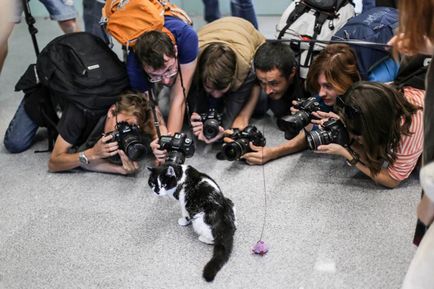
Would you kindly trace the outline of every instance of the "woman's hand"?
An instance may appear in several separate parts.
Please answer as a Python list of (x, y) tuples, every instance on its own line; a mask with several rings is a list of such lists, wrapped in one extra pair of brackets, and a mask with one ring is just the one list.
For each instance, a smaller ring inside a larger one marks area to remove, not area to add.
[(350, 160), (353, 158), (349, 151), (347, 149), (340, 145), (335, 143), (331, 143), (327, 145), (322, 145), (318, 146), (316, 151), (313, 152), (318, 153), (322, 153), (327, 154), (338, 155)]
[(312, 112), (312, 115), (317, 119), (312, 119), (311, 122), (318, 125), (324, 125), (322, 124), (332, 118), (335, 119), (340, 119), (338, 115), (336, 113), (332, 112), (328, 112), (316, 111), (317, 112)]

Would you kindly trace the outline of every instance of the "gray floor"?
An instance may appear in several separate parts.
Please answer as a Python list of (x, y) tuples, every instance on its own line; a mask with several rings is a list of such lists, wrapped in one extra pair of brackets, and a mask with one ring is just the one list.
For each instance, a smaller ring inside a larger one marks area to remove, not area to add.
[[(14, 155), (8, 154), (0, 144), (0, 288), (226, 288), (399, 288), (415, 250), (411, 242), (415, 223), (415, 207), (421, 192), (416, 175), (394, 190), (383, 189), (347, 166), (343, 159), (315, 154), (308, 151), (283, 158), (261, 167), (251, 167), (242, 163), (218, 161), (214, 158), (217, 148), (200, 148), (188, 163), (212, 176), (237, 206), (238, 227), (232, 256), (211, 285), (206, 284), (201, 277), (202, 268), (211, 257), (212, 247), (200, 243), (190, 228), (182, 228), (176, 224), (180, 213), (178, 205), (170, 200), (156, 198), (147, 187), (148, 172), (144, 169), (136, 178), (78, 171), (69, 173), (52, 174), (47, 172), (48, 153), (35, 154), (33, 150), (46, 148), (46, 141), (42, 139), (26, 152)], [(14, 85), (29, 63), (34, 61), (33, 50), (26, 26), (22, 24), (16, 27), (10, 40), (10, 53), (0, 79), (0, 134), (2, 138), (22, 95), (13, 91)], [(54, 22), (37, 18), (38, 38), (42, 47), (60, 32)], [(258, 127), (264, 130), (268, 143), (272, 145), (282, 141), (282, 134), (274, 128), (270, 118), (255, 121)], [(263, 239), (270, 247), (269, 253), (263, 257), (251, 254), (250, 249), (260, 237), (265, 213), (266, 219)], [(260, 17), (260, 27), (270, 37), (277, 19)], [(268, 207), (264, 207), (264, 177)], [(142, 164), (150, 163), (150, 158)]]

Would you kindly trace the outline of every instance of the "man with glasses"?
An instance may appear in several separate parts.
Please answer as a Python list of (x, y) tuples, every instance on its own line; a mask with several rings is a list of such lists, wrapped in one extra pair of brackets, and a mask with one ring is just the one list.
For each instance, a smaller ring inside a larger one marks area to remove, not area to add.
[[(134, 47), (128, 55), (127, 62), (127, 69), (131, 87), (134, 90), (141, 92), (149, 91), (158, 83), (170, 88), (170, 99), (167, 126), (165, 122), (160, 123), (160, 128), (162, 135), (173, 134), (181, 131), (183, 126), (186, 107), (186, 100), (192, 81), (196, 65), (198, 53), (198, 38), (196, 33), (192, 27), (176, 17), (165, 16), (165, 32), (159, 31), (152, 31), (142, 34)], [(158, 139), (155, 139), (151, 145), (153, 152), (157, 159), (157, 164), (163, 163), (166, 156), (166, 152), (159, 149)], [(159, 114), (160, 109), (156, 108)]]

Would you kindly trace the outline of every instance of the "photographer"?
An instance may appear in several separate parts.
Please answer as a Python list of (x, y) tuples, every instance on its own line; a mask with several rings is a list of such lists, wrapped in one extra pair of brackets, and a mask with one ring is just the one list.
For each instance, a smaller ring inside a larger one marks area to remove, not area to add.
[[(265, 42), (265, 37), (249, 22), (239, 17), (225, 17), (204, 26), (198, 31), (200, 54), (198, 58), (198, 65), (195, 73), (194, 82), (189, 97), (189, 105), (193, 112), (190, 119), (194, 134), (198, 139), (207, 143), (215, 142), (223, 136), (224, 127), (231, 127), (234, 120), (244, 106), (248, 106), (250, 102), (255, 102), (259, 91), (258, 87), (254, 88), (255, 80), (255, 75), (251, 68), (251, 63), (257, 48)], [(217, 119), (215, 128), (206, 126), (204, 132), (204, 125), (207, 119)]]
[[(297, 73), (296, 62), (294, 54), (288, 45), (278, 42), (268, 42), (259, 48), (255, 56), (254, 63), (257, 78), (265, 95), (262, 95), (261, 100), (256, 107), (255, 113), (265, 113), (269, 108), (278, 119), (297, 112), (296, 108), (290, 106), (297, 104), (296, 99), (306, 96)], [(360, 79), (355, 54), (347, 45), (328, 45), (316, 58), (310, 68), (307, 78), (307, 86), (314, 94), (318, 94), (317, 100), (321, 111), (331, 111), (337, 96), (345, 92), (352, 83)], [(279, 145), (272, 147), (267, 146), (261, 147), (250, 145), (253, 152), (246, 153), (243, 157), (249, 165), (260, 165), (277, 158), (306, 149), (307, 145), (305, 131), (302, 129), (291, 139)], [(252, 107), (250, 111), (245, 110), (236, 121), (235, 127), (245, 127), (254, 111)], [(312, 116), (317, 119), (311, 122), (318, 124), (323, 116), (317, 112), (313, 112)], [(312, 126), (308, 125), (305, 129), (310, 130)]]
[(193, 28), (177, 17), (165, 16), (164, 27), (166, 32), (158, 31), (151, 31), (143, 33), (139, 38), (134, 48), (129, 51), (127, 62), (127, 69), (131, 88), (136, 91), (144, 92), (159, 84), (170, 88), (170, 104), (167, 125), (163, 124), (161, 128), (163, 134), (179, 132), (181, 131), (183, 124), (186, 105), (186, 96), (189, 92), (194, 72), (196, 67), (198, 50), (198, 40), (197, 35)]
[(354, 166), (377, 183), (392, 189), (397, 186), (408, 177), (415, 167), (422, 152), (423, 134), (423, 127), (422, 118), (424, 102), (424, 91), (409, 87), (404, 87), (404, 94), (389, 86), (378, 83), (361, 81), (354, 84), (343, 96), (338, 98), (337, 105), (340, 118), (344, 122), (349, 133), (354, 142), (350, 149), (334, 143), (319, 146), (317, 152), (340, 155), (347, 159), (349, 165)]
[[(119, 101), (112, 105), (105, 116), (98, 120), (89, 118), (83, 115), (82, 111), (71, 105), (66, 108), (57, 127), (59, 134), (56, 141), (48, 164), (49, 172), (56, 172), (70, 170), (80, 166), (87, 170), (121, 174), (125, 175), (135, 173), (139, 168), (138, 162), (132, 160), (127, 156), (126, 152), (121, 149), (119, 141), (115, 141), (113, 132), (123, 123), (130, 125), (138, 125), (142, 132), (153, 136), (152, 119), (149, 104), (147, 100), (143, 95), (133, 94), (125, 94), (120, 97)], [(121, 163), (109, 161), (118, 155)]]

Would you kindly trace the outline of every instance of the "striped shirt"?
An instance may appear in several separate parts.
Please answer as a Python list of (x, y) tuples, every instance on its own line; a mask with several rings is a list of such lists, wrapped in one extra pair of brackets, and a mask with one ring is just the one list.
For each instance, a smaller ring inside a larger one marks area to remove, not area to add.
[[(415, 167), (422, 153), (423, 147), (423, 110), (420, 109), (412, 115), (410, 129), (409, 127), (410, 135), (402, 135), (396, 151), (396, 159), (394, 163), (388, 166), (388, 173), (394, 180), (401, 181), (408, 177)], [(410, 87), (404, 87), (404, 95), (409, 102), (417, 106), (424, 107), (424, 101), (425, 91)]]

